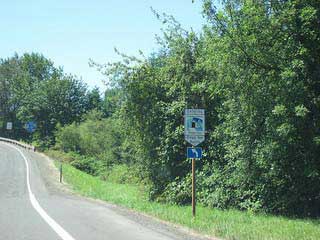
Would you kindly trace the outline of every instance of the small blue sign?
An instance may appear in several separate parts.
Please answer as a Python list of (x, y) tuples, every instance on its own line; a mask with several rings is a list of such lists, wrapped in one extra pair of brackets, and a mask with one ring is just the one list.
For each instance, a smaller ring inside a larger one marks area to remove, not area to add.
[(185, 119), (187, 119), (186, 126), (187, 124), (186, 128), (187, 126), (188, 131), (197, 132), (203, 132), (204, 130), (204, 122), (202, 118), (198, 117), (191, 116), (190, 118), (189, 116)]
[(26, 130), (30, 133), (33, 133), (35, 131), (37, 126), (35, 122), (31, 121), (30, 121), (26, 123), (25, 126)]
[(198, 147), (196, 148), (188, 147), (187, 150), (187, 158), (198, 158), (198, 159), (202, 158), (202, 148)]

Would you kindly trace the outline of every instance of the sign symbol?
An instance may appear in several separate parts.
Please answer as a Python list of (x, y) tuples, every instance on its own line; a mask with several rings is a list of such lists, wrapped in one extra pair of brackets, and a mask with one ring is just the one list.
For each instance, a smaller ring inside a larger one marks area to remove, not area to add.
[(30, 133), (33, 133), (36, 129), (37, 125), (34, 121), (30, 121), (26, 123), (25, 126), (26, 130)]
[(196, 158), (198, 158), (198, 151), (197, 153), (196, 149), (192, 148), (192, 152), (193, 152)]
[(185, 113), (184, 117), (185, 121), (184, 123), (185, 127), (185, 140), (194, 146), (196, 146), (205, 140), (205, 113), (204, 109), (185, 109)]
[(8, 130), (12, 130), (13, 127), (13, 123), (11, 122), (7, 122), (6, 129)]
[(202, 148), (198, 147), (194, 148), (195, 147), (188, 147), (187, 150), (187, 158), (198, 159), (202, 158)]

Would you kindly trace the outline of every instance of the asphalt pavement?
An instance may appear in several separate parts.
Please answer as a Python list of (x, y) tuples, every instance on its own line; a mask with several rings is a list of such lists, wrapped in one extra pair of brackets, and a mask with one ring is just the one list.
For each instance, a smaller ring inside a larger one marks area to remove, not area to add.
[(38, 153), (34, 153), (15, 146), (0, 142), (0, 240), (114, 240), (192, 240), (200, 238), (185, 231), (153, 219), (110, 204), (84, 198), (73, 193), (58, 182), (57, 172), (48, 158)]

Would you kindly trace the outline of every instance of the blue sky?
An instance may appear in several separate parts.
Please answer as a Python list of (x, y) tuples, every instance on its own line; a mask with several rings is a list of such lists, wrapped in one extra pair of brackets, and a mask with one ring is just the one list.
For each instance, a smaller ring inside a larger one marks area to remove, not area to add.
[(201, 0), (195, 0), (195, 4), (190, 0), (72, 0), (10, 0), (1, 2), (0, 15), (0, 27), (1, 31), (0, 44), (0, 57), (5, 58), (11, 56), (16, 52), (20, 54), (27, 52), (37, 52), (54, 61), (57, 66), (62, 66), (66, 72), (74, 74), (82, 78), (90, 87), (97, 86), (104, 90), (103, 76), (95, 70), (88, 66), (89, 57), (97, 62), (103, 63), (120, 59), (114, 51), (114, 47), (125, 53), (136, 56), (141, 49), (146, 55), (157, 49), (155, 34), (161, 34), (161, 24), (155, 17), (149, 8), (152, 7), (159, 12), (165, 12), (172, 15), (187, 29), (192, 28), (198, 31), (204, 21), (201, 15)]

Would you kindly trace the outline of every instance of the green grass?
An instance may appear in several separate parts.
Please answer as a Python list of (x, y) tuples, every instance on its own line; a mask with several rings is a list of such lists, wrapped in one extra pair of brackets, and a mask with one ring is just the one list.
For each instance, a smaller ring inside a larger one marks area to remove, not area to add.
[(140, 187), (134, 185), (106, 182), (80, 171), (69, 165), (63, 164), (64, 181), (71, 185), (75, 191), (85, 196), (106, 201), (118, 205), (151, 215), (163, 220), (184, 226), (194, 230), (197, 232), (226, 239), (239, 240), (247, 240), (251, 239), (260, 240), (320, 240), (320, 220), (295, 220), (282, 217), (278, 217), (265, 215), (260, 215), (234, 210), (229, 210), (225, 211), (199, 206), (197, 208), (197, 217), (193, 219), (191, 213), (191, 206), (179, 206), (166, 204), (162, 204), (148, 201), (146, 195)]

